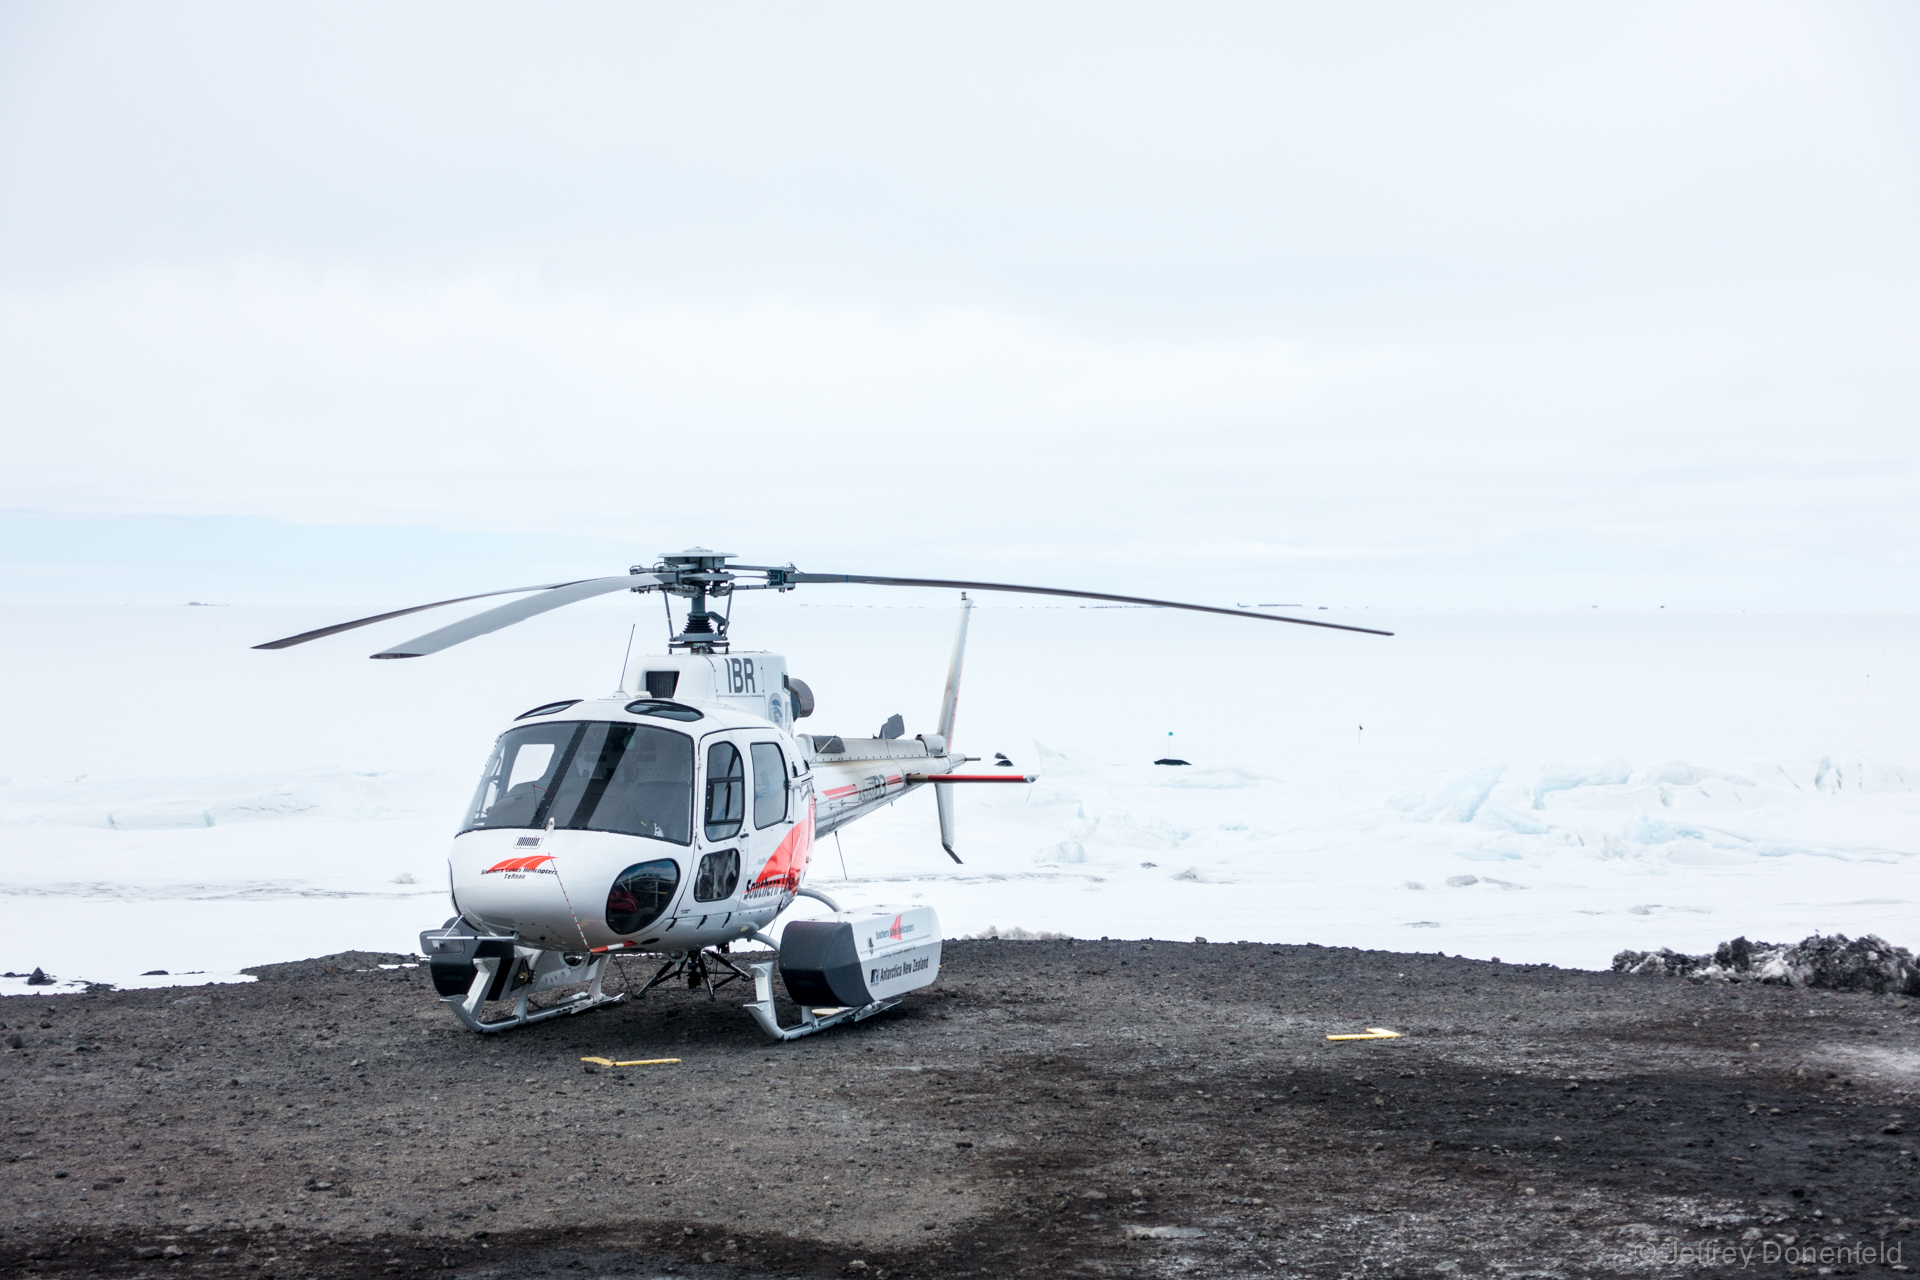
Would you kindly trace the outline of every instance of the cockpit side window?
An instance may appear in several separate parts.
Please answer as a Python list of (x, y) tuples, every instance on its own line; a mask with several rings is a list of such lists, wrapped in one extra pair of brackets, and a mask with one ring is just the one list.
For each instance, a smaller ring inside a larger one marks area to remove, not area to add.
[(537, 725), (510, 731), (499, 738), (472, 803), (462, 831), (483, 828), (529, 828), (544, 823), (544, 816), (535, 821), (552, 792), (558, 763), (581, 726), (572, 722)]
[(788, 780), (783, 756), (778, 746), (770, 743), (756, 743), (751, 746), (754, 790), (754, 826), (763, 829), (783, 821), (787, 814)]
[(708, 751), (705, 808), (705, 835), (710, 840), (730, 840), (739, 833), (744, 815), (745, 787), (745, 768), (741, 754), (733, 744), (723, 741), (711, 744)]

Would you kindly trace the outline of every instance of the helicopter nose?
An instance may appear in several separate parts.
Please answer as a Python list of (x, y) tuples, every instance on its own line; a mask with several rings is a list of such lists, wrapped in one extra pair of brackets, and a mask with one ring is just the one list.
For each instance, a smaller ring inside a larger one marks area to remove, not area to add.
[[(570, 903), (562, 862), (567, 859), (564, 841), (554, 841), (549, 833), (534, 835), (474, 831), (456, 841), (450, 860), (452, 886), (456, 905), (465, 917), (495, 930), (517, 934), (529, 942), (544, 946), (581, 949), (590, 945)], [(585, 868), (569, 868), (569, 872), (583, 872)]]

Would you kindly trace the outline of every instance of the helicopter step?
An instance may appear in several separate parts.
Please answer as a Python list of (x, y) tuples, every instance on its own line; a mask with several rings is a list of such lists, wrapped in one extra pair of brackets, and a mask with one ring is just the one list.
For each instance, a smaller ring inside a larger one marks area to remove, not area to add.
[[(495, 1033), (617, 1002), (625, 996), (602, 991), (607, 958), (520, 945), (514, 938), (479, 934), (457, 917), (439, 929), (420, 934), (421, 953), (428, 958), (431, 977), (442, 1002), (465, 1026), (480, 1033)], [(529, 1009), (530, 997), (541, 992), (582, 983), (587, 987), (546, 1008)], [(487, 1020), (481, 1015), (485, 1003), (512, 999), (514, 1008), (508, 1016)]]
[[(751, 963), (756, 998), (745, 1007), (764, 1033), (774, 1040), (792, 1040), (847, 1021), (860, 1021), (898, 1003), (900, 996), (930, 984), (939, 976), (941, 939), (937, 915), (930, 906), (896, 911), (882, 907), (853, 912), (835, 910), (835, 917), (825, 920), (796, 920), (786, 924), (776, 960), (789, 996), (800, 1006), (801, 1022), (793, 1027), (780, 1027), (773, 1002), (772, 975), (776, 962)], [(806, 895), (833, 904), (823, 896), (806, 890)]]

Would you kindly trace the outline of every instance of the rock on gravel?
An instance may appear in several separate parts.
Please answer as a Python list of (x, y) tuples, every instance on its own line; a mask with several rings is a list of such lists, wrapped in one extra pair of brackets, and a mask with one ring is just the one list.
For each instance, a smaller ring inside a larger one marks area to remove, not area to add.
[(1920, 996), (1920, 972), (1911, 953), (1872, 934), (1855, 939), (1837, 935), (1813, 935), (1794, 945), (1750, 941), (1743, 936), (1723, 943), (1711, 955), (1689, 955), (1662, 948), (1649, 952), (1622, 950), (1612, 960), (1613, 973), (1685, 977), (1698, 980), (1749, 981), (1800, 988)]

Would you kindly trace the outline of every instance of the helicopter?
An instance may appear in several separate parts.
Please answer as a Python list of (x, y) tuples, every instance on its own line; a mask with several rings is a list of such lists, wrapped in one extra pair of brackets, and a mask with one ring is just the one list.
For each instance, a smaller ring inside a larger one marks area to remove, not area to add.
[[(942, 938), (936, 911), (925, 905), (848, 910), (804, 883), (815, 840), (926, 786), (934, 792), (941, 845), (955, 863), (954, 787), (1034, 782), (998, 755), (992, 772), (963, 772), (978, 759), (954, 748), (954, 727), (973, 591), (1019, 593), (1178, 609), (1384, 636), (1392, 632), (1284, 615), (1094, 592), (998, 583), (803, 572), (792, 566), (731, 565), (736, 555), (695, 547), (613, 576), (540, 584), (448, 599), (337, 624), (253, 646), (276, 651), (431, 609), (503, 595), (523, 596), (371, 655), (384, 661), (425, 656), (568, 604), (619, 591), (661, 594), (670, 630), (665, 655), (628, 657), (613, 695), (550, 701), (520, 714), (499, 735), (448, 855), (453, 916), (419, 938), (440, 1003), (471, 1031), (493, 1034), (621, 1001), (630, 993), (605, 990), (611, 959), (650, 954), (662, 962), (635, 997), (676, 979), (709, 995), (735, 980), (753, 984), (746, 1011), (769, 1038), (787, 1041), (880, 1013), (939, 976)], [(908, 737), (898, 714), (870, 737), (800, 732), (795, 726), (815, 712), (814, 694), (777, 653), (737, 650), (729, 638), (733, 595), (737, 592), (837, 583), (961, 590), (959, 621), (934, 731)], [(768, 930), (800, 897), (824, 904), (828, 919), (788, 921), (777, 941)], [(781, 1026), (771, 985), (776, 966), (800, 1022)], [(774, 959), (742, 964), (729, 951), (741, 941), (772, 950)], [(688, 602), (680, 631), (672, 630), (673, 597)], [(576, 988), (537, 1008), (532, 997)]]

